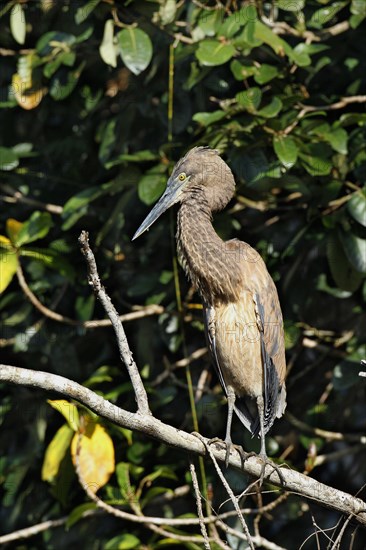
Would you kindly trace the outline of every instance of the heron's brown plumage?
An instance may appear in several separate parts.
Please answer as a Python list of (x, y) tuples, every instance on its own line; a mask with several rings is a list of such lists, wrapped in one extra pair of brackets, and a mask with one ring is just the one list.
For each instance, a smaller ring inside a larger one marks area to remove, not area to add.
[(233, 410), (248, 430), (254, 435), (260, 432), (262, 441), (261, 451), (265, 455), (264, 437), (276, 418), (283, 414), (286, 404), (285, 378), (286, 368), (282, 314), (275, 285), (260, 255), (246, 243), (235, 239), (225, 242), (218, 236), (212, 225), (212, 213), (225, 207), (234, 194), (235, 181), (230, 169), (214, 149), (198, 147), (191, 150), (177, 163), (169, 180), (166, 193), (155, 207), (138, 231), (137, 236), (151, 225), (163, 210), (176, 202), (180, 203), (178, 214), (177, 241), (178, 252), (182, 265), (203, 299), (206, 332), (211, 353), (222, 386), (228, 398), (229, 410), (226, 439), (228, 447), (230, 443), (231, 416)]

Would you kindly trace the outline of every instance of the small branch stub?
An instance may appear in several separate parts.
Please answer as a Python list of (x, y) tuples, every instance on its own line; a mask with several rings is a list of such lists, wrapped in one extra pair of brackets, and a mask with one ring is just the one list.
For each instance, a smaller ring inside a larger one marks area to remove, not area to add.
[(128, 371), (134, 391), (139, 414), (151, 414), (148, 403), (147, 394), (143, 384), (136, 364), (133, 358), (125, 333), (122, 323), (117, 312), (105, 290), (100, 280), (94, 255), (89, 245), (89, 236), (86, 231), (82, 231), (78, 240), (80, 245), (81, 251), (85, 258), (88, 268), (88, 281), (101, 304), (111, 322), (116, 335), (120, 356)]

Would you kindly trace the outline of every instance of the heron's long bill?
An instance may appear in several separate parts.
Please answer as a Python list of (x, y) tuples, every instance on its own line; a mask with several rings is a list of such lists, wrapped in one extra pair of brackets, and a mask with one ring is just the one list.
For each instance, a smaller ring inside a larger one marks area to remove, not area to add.
[(149, 229), (152, 224), (169, 208), (178, 201), (185, 183), (185, 181), (182, 185), (182, 182), (176, 179), (169, 178), (166, 189), (164, 193), (158, 202), (147, 216), (133, 236), (132, 241), (139, 237), (142, 233)]

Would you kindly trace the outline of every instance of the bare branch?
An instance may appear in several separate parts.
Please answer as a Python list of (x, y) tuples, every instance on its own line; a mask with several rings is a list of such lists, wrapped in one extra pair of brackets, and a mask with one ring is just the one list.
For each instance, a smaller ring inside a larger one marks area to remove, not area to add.
[(287, 410), (285, 414), (289, 422), (298, 429), (307, 433), (310, 433), (317, 437), (321, 437), (328, 440), (335, 441), (343, 441), (358, 442), (364, 445), (366, 444), (366, 436), (357, 434), (345, 434), (341, 432), (334, 432), (313, 427), (298, 419), (292, 414)]
[(39, 523), (26, 528), (15, 531), (11, 533), (0, 536), (0, 544), (6, 544), (11, 542), (18, 541), (29, 538), (45, 531), (49, 529), (59, 527), (65, 524), (68, 519), (68, 516), (67, 516), (54, 520), (50, 520)]
[[(24, 273), (19, 262), (17, 272), (17, 276), (19, 284), (25, 295), (35, 308), (46, 317), (53, 320), (67, 325), (86, 328), (86, 329), (106, 327), (113, 325), (110, 319), (93, 320), (83, 321), (75, 320), (54, 311), (43, 304), (32, 291), (25, 280)], [(162, 306), (156, 304), (152, 304), (136, 311), (133, 311), (119, 316), (120, 321), (122, 322), (135, 320), (149, 316), (163, 313), (164, 309)]]
[(200, 493), (198, 481), (194, 465), (192, 461), (190, 461), (190, 470), (192, 478), (193, 487), (195, 492), (196, 499), (196, 503), (198, 514), (200, 525), (201, 532), (204, 540), (204, 545), (206, 550), (210, 550), (210, 545), (206, 528), (204, 521), (201, 498), (201, 493)]
[(64, 211), (62, 206), (50, 203), (45, 203), (35, 199), (25, 196), (18, 190), (13, 190), (10, 185), (0, 184), (0, 189), (4, 189), (7, 195), (0, 195), (0, 199), (4, 202), (11, 203), (22, 203), (42, 209), (54, 214), (60, 215)]
[(134, 390), (139, 413), (146, 415), (151, 415), (148, 403), (147, 394), (143, 384), (136, 364), (128, 344), (127, 338), (118, 314), (109, 297), (106, 293), (102, 285), (98, 274), (97, 267), (94, 255), (89, 245), (87, 232), (83, 231), (79, 237), (79, 244), (88, 266), (88, 279), (89, 283), (93, 288), (94, 292), (101, 303), (113, 326), (116, 336), (121, 358), (127, 368)]
[(366, 95), (359, 95), (357, 96), (342, 97), (339, 101), (332, 104), (315, 106), (310, 105), (298, 104), (305, 112), (304, 114), (308, 112), (321, 111), (325, 111), (341, 109), (351, 104), (356, 103), (366, 103)]

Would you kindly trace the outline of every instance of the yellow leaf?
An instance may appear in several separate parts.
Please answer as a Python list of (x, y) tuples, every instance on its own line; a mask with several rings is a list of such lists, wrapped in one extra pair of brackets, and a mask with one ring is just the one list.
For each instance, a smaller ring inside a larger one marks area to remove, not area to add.
[(16, 273), (18, 265), (18, 258), (15, 250), (7, 250), (0, 248), (0, 293), (2, 293), (8, 286), (12, 280), (15, 273)]
[(56, 478), (59, 471), (60, 465), (70, 445), (74, 431), (65, 423), (56, 433), (47, 448), (46, 451), (42, 468), (42, 480), (45, 481), (52, 482)]
[(63, 415), (71, 429), (76, 432), (79, 428), (79, 416), (78, 411), (76, 406), (66, 400), (60, 399), (62, 400), (46, 400), (52, 407)]
[(23, 225), (23, 223), (16, 220), (12, 218), (8, 218), (6, 222), (6, 232), (12, 243), (16, 243), (18, 235)]
[(22, 79), (18, 73), (14, 73), (12, 79), (12, 87), (15, 98), (19, 106), (26, 110), (31, 110), (37, 107), (40, 103), (42, 99), (45, 94), (45, 88), (39, 87), (28, 87), (26, 81)]
[(11, 242), (8, 238), (2, 235), (0, 235), (0, 247), (7, 249), (12, 249)]
[(94, 494), (107, 483), (111, 475), (115, 469), (115, 461), (114, 448), (112, 440), (104, 428), (100, 424), (96, 424), (89, 422), (86, 427), (85, 432), (83, 435), (75, 434), (72, 441), (71, 446), (72, 461), (76, 466), (76, 455), (79, 439), (79, 452), (78, 461), (80, 474), (83, 481)]

